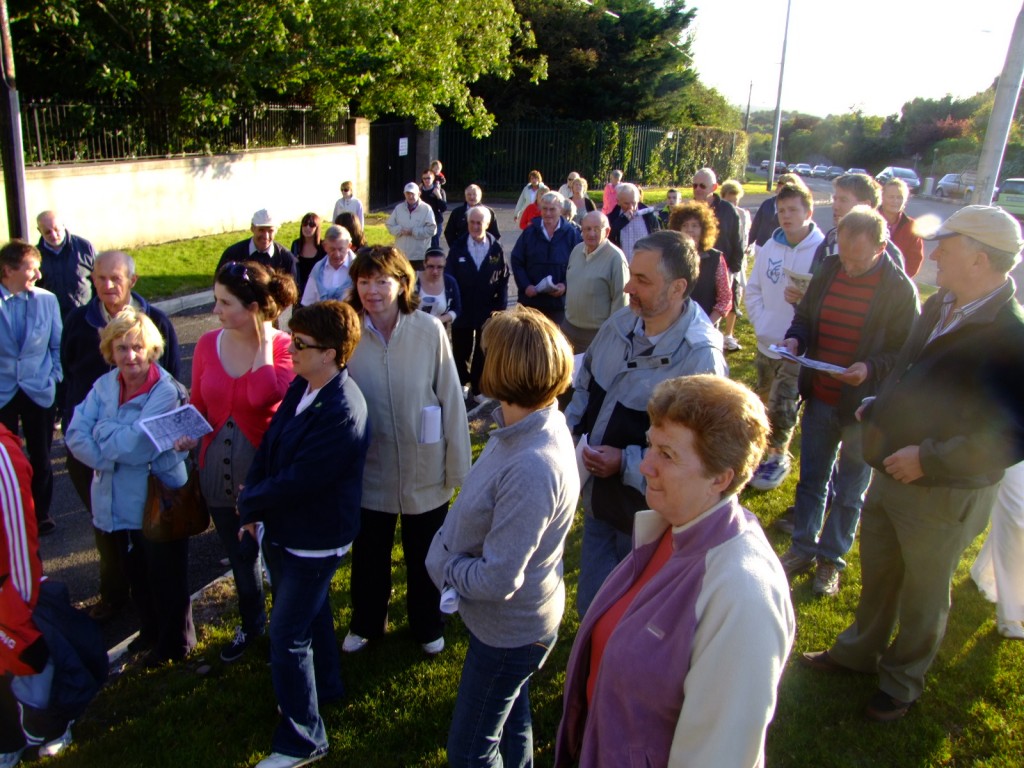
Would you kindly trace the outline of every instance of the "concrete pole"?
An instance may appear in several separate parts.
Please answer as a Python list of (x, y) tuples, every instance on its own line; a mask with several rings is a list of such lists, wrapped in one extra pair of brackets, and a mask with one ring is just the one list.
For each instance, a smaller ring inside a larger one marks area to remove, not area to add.
[(774, 120), (773, 135), (767, 179), (767, 191), (772, 192), (774, 185), (775, 164), (777, 159), (781, 120), (782, 96), (787, 45), (788, 41), (788, 30), (792, 0), (787, 0), (787, 10), (779, 78), (777, 102)]
[(965, 201), (985, 205), (991, 205), (995, 186), (999, 173), (1024, 74), (1024, 6), (1017, 17), (1003, 70), (999, 78), (992, 112), (989, 119), (979, 164), (973, 200)]

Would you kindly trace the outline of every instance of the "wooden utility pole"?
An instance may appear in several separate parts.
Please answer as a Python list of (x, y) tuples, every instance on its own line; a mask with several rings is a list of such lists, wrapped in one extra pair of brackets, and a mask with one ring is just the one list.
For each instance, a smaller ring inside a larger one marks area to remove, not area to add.
[(14, 60), (7, 5), (6, 0), (0, 0), (0, 44), (2, 51), (0, 62), (2, 69), (2, 93), (0, 97), (0, 153), (6, 197), (9, 238), (29, 239), (28, 219), (25, 198), (25, 174), (20, 115), (20, 103), (16, 88)]

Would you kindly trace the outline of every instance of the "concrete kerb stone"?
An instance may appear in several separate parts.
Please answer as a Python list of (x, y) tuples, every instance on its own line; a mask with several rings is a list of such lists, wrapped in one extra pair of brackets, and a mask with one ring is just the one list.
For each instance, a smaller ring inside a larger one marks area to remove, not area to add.
[(163, 312), (168, 316), (172, 316), (181, 312), (214, 302), (214, 294), (212, 288), (208, 290), (164, 300), (152, 302), (152, 305)]

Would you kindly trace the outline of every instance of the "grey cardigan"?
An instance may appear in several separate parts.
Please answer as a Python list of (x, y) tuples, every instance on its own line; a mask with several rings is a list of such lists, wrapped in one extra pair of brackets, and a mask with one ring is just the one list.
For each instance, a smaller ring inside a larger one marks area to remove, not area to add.
[(437, 587), (453, 586), (460, 596), (459, 611), (467, 628), (487, 646), (510, 648), (529, 644), (557, 631), (564, 611), (565, 595), (562, 564), (564, 542), (572, 522), (579, 494), (579, 482), (572, 439), (563, 415), (553, 404), (529, 415), (510, 427), (502, 426), (500, 409), (494, 413), (500, 427), (493, 432), (483, 452), (471, 469), (443, 525), (433, 539), (425, 564)]

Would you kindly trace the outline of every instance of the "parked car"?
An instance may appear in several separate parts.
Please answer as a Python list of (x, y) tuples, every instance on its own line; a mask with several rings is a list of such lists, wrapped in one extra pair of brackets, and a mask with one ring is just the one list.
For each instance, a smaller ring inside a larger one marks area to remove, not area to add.
[(961, 173), (951, 173), (947, 174), (940, 179), (936, 185), (934, 192), (935, 196), (940, 198), (949, 197), (961, 198), (969, 193), (973, 193), (976, 180), (976, 173), (972, 171)]
[(812, 171), (812, 176), (815, 178), (828, 178), (829, 167), (825, 165), (815, 165)]
[(813, 171), (811, 166), (806, 163), (798, 163), (795, 167), (794, 172), (802, 176), (809, 177), (813, 175)]
[(765, 171), (769, 168), (770, 163), (771, 162), (767, 159), (761, 161), (760, 166), (760, 170)]
[(915, 171), (911, 169), (893, 166), (890, 166), (883, 169), (875, 178), (878, 183), (883, 185), (887, 182), (895, 178), (903, 180), (906, 184), (911, 194), (915, 193), (919, 189), (921, 185), (920, 179)]
[(794, 173), (798, 172), (796, 170), (797, 164), (795, 163), (790, 163), (787, 167), (787, 172)]
[(866, 169), (862, 168), (850, 167), (852, 168), (847, 169), (846, 173), (853, 174), (859, 174), (868, 175)]
[(1024, 218), (1024, 178), (1009, 178), (1003, 182), (994, 201), (1005, 210), (1018, 218)]
[(775, 174), (777, 175), (787, 173), (788, 169), (787, 164), (783, 161), (777, 161), (775, 165)]
[(827, 178), (831, 180), (843, 175), (847, 172), (843, 167), (837, 166), (830, 166), (828, 169)]

